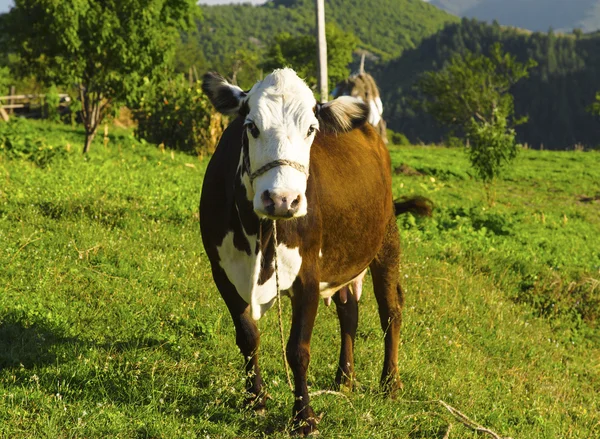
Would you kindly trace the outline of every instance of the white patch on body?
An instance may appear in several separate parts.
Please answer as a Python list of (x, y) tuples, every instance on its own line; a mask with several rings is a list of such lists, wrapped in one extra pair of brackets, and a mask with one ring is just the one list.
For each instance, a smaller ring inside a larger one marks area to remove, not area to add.
[[(257, 256), (253, 251), (250, 256), (245, 252), (237, 249), (233, 242), (234, 232), (229, 232), (225, 237), (221, 245), (217, 247), (221, 266), (243, 300), (251, 306), (251, 315), (254, 320), (258, 320), (272, 306), (277, 295), (276, 278), (274, 273), (263, 285), (258, 285), (261, 268), (261, 260), (263, 256), (260, 251)], [(284, 291), (290, 289), (300, 270), (302, 259), (297, 248), (289, 248), (283, 244), (278, 244), (277, 249), (280, 291)], [(256, 249), (257, 235), (246, 235), (252, 249)]]
[(362, 288), (365, 275), (366, 275), (367, 269), (366, 269), (355, 278), (346, 283), (339, 285), (335, 285), (325, 282), (320, 282), (319, 286), (320, 288), (320, 296), (324, 299), (326, 307), (331, 304), (331, 298), (337, 291), (345, 288), (349, 288), (351, 293), (356, 296), (357, 301), (359, 301), (362, 294)]

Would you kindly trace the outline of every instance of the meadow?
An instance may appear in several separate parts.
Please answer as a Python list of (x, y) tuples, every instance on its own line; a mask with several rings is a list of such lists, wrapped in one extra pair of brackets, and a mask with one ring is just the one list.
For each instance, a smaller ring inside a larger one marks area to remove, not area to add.
[[(237, 349), (231, 319), (213, 283), (199, 234), (198, 200), (207, 161), (136, 140), (130, 131), (111, 127), (107, 143), (99, 136), (87, 157), (80, 154), (83, 130), (42, 122), (0, 125), (0, 438), (223, 438), (288, 437), (293, 396), (286, 384), (275, 309), (258, 322), (262, 335), (261, 364), (271, 399), (265, 417), (243, 409), (244, 387), (243, 360)], [(398, 197), (419, 194), (431, 198), (436, 206), (433, 218), (398, 217), (403, 251), (401, 270), (406, 297), (399, 363), (404, 389), (395, 400), (386, 399), (377, 386), (383, 358), (383, 341), (370, 282), (362, 295), (355, 357), (359, 388), (351, 393), (319, 393), (312, 399), (315, 411), (324, 415), (319, 427), (322, 438), (485, 438), (464, 426), (437, 401), (441, 400), (505, 438), (600, 438), (600, 152), (557, 152), (524, 150), (494, 187), (494, 203), (489, 203), (481, 184), (472, 178), (464, 151), (431, 146), (390, 146), (394, 170), (394, 192)], [(320, 306), (313, 338), (309, 382), (312, 391), (332, 390), (339, 349), (339, 331), (334, 307)], [(289, 300), (283, 299), (284, 325), (289, 329)]]

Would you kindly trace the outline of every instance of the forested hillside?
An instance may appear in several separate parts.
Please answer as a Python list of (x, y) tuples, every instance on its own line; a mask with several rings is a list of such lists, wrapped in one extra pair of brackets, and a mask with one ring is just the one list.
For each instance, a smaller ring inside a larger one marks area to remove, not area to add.
[(585, 31), (594, 31), (600, 29), (600, 0), (530, 0), (526, 1), (520, 0), (431, 0), (430, 3), (455, 15), (489, 21), (497, 20), (500, 24), (514, 26), (529, 29), (535, 31), (547, 31), (551, 28), (558, 30), (569, 31), (576, 28), (580, 28)]
[[(179, 58), (181, 63), (194, 61), (202, 67), (228, 72), (236, 61), (247, 59), (254, 53), (262, 54), (278, 33), (287, 32), (293, 35), (307, 34), (314, 29), (314, 2), (310, 0), (276, 0), (261, 6), (242, 5), (202, 6), (204, 20), (199, 23), (197, 35), (188, 36), (186, 49)], [(420, 0), (325, 0), (327, 22), (336, 24), (344, 31), (353, 33), (361, 40), (360, 47), (367, 50), (379, 59), (390, 59), (399, 55), (403, 50), (416, 47), (423, 38), (430, 36), (443, 28), (446, 23), (459, 21), (454, 17)]]
[(561, 36), (553, 33), (532, 33), (471, 20), (463, 19), (460, 24), (451, 24), (437, 34), (424, 40), (418, 48), (406, 51), (402, 56), (382, 66), (376, 75), (382, 91), (386, 119), (390, 128), (404, 133), (413, 141), (435, 142), (440, 140), (446, 131), (440, 127), (425, 113), (418, 109), (419, 96), (413, 86), (423, 72), (439, 69), (451, 56), (465, 51), (486, 52), (493, 43), (500, 41), (508, 52), (515, 54), (520, 61), (532, 58), (538, 62), (538, 66), (532, 70), (530, 78), (518, 83), (513, 89), (517, 115), (529, 115), (529, 122), (517, 128), (519, 140), (537, 148), (565, 149), (577, 144), (596, 147), (600, 142), (600, 121), (588, 113), (586, 107), (592, 103), (596, 91), (600, 89), (600, 34), (573, 34)]

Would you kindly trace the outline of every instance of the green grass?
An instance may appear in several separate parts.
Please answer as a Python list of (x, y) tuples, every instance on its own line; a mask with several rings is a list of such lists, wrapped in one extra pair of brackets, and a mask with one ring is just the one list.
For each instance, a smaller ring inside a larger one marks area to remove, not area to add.
[[(243, 410), (243, 361), (236, 347), (232, 322), (212, 280), (199, 235), (197, 208), (205, 162), (138, 142), (127, 131), (116, 131), (105, 149), (99, 138), (87, 158), (78, 154), (84, 138), (80, 130), (42, 123), (28, 123), (19, 128), (30, 140), (0, 154), (0, 437), (35, 438), (192, 438), (287, 437), (293, 398), (285, 382), (275, 312), (270, 312), (258, 323), (262, 333), (261, 363), (272, 400), (264, 418)], [(392, 147), (393, 165), (408, 164), (426, 175), (393, 177), (396, 195), (424, 194), (438, 205), (434, 219), (400, 218), (406, 303), (400, 361), (404, 390), (395, 401), (384, 398), (377, 385), (383, 357), (383, 343), (370, 282), (361, 300), (359, 331), (356, 344), (356, 366), (361, 388), (346, 397), (325, 394), (313, 398), (314, 410), (325, 415), (320, 425), (321, 438), (441, 438), (451, 422), (450, 438), (477, 437), (431, 400), (442, 399), (474, 420), (504, 436), (516, 438), (590, 438), (600, 436), (600, 353), (598, 324), (600, 203), (579, 201), (600, 193), (600, 153), (523, 152), (496, 186), (496, 205), (488, 206), (481, 186), (471, 178), (462, 151), (423, 147)], [(309, 381), (312, 391), (331, 389), (337, 361), (339, 332), (334, 308), (320, 308), (314, 336)], [(38, 164), (36, 149), (49, 157)], [(287, 299), (283, 304), (286, 318), (290, 309)]]

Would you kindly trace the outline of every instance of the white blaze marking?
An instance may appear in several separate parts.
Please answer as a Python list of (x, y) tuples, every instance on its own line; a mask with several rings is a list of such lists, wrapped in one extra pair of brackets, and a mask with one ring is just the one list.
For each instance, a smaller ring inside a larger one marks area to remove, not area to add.
[[(287, 68), (276, 70), (258, 83), (249, 91), (247, 100), (250, 111), (246, 118), (246, 123), (253, 122), (260, 132), (256, 140), (249, 132), (248, 139), (248, 149), (250, 165), (253, 172), (273, 161), (282, 159), (297, 163), (309, 170), (310, 150), (315, 134), (308, 135), (309, 128), (319, 126), (313, 109), (316, 101), (310, 88), (297, 75), (293, 70)], [(257, 177), (254, 182), (252, 202), (257, 213), (262, 209), (261, 197), (264, 192), (293, 194), (301, 197), (296, 216), (306, 215), (307, 207), (305, 194), (307, 182), (307, 175), (291, 166), (278, 166)]]
[[(254, 254), (257, 241), (257, 235), (246, 235), (252, 251), (250, 255), (243, 251), (238, 250), (233, 243), (233, 232), (229, 232), (225, 237), (221, 245), (217, 247), (221, 266), (243, 300), (251, 306), (251, 312), (253, 320), (258, 320), (272, 306), (277, 295), (275, 273), (262, 285), (258, 285), (261, 268), (262, 253)], [(277, 248), (280, 290), (284, 291), (290, 289), (299, 272), (302, 261), (298, 248), (289, 248), (283, 244), (279, 244)]]

